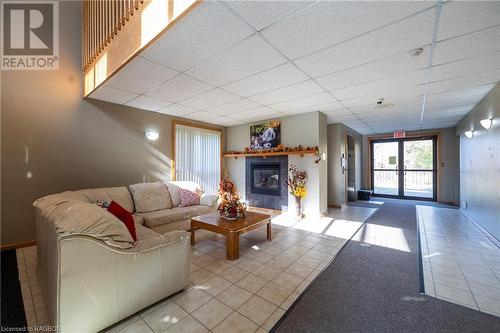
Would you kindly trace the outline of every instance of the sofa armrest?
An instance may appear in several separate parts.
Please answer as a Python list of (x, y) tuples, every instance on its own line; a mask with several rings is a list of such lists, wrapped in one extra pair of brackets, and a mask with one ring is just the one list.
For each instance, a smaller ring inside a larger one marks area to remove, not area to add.
[(139, 240), (135, 243), (133, 248), (129, 249), (128, 252), (139, 253), (153, 250), (160, 247), (167, 246), (180, 241), (190, 239), (190, 234), (186, 231), (180, 230), (176, 230), (162, 234), (158, 234), (158, 236), (152, 237), (146, 237), (145, 239)]
[(154, 242), (148, 244), (142, 243), (129, 249), (117, 248), (89, 236), (70, 236), (61, 238), (58, 242), (55, 271), (48, 276), (54, 283), (54, 289), (46, 289), (48, 300), (52, 300), (54, 312), (52, 324), (61, 328), (62, 332), (97, 332), (186, 287), (189, 283), (189, 268), (191, 256), (189, 234), (183, 230), (148, 238)]
[(218, 200), (218, 196), (217, 195), (203, 194), (202, 194), (200, 198), (200, 204), (203, 205), (207, 206), (212, 207), (216, 205)]

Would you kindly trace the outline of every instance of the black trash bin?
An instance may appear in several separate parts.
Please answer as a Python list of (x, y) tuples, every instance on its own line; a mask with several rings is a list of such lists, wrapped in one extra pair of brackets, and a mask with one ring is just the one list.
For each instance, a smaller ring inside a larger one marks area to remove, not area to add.
[(373, 193), (373, 191), (371, 190), (358, 190), (358, 200), (370, 201), (368, 200), (370, 200)]

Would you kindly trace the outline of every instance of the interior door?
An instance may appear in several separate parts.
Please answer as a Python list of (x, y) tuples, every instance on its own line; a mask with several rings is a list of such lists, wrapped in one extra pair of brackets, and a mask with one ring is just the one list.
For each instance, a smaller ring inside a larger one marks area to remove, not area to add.
[(437, 166), (436, 162), (437, 150), (437, 137), (422, 137), (420, 138), (410, 138), (396, 139), (376, 140), (371, 142), (372, 180), (372, 187), (375, 196), (393, 197), (406, 199), (429, 200), (436, 201), (437, 197)]

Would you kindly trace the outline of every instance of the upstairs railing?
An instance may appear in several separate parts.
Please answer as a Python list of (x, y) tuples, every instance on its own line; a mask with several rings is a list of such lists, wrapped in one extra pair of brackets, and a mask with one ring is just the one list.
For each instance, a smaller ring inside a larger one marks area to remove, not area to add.
[(84, 96), (88, 96), (108, 79), (158, 38), (165, 33), (179, 20), (199, 4), (203, 0), (84, 0), (82, 10), (82, 64), (84, 75)]
[(83, 3), (83, 36), (82, 40), (83, 44), (83, 71), (87, 70), (99, 56), (105, 48), (127, 23), (134, 14), (139, 11), (140, 7), (144, 4), (144, 0), (85, 0)]

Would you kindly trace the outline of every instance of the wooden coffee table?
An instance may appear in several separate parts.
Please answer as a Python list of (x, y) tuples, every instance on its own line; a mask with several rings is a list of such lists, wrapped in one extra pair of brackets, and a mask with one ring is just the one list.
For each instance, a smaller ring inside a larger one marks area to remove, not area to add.
[(252, 212), (246, 212), (246, 216), (235, 220), (228, 220), (220, 216), (220, 213), (211, 213), (191, 218), (191, 244), (195, 244), (195, 229), (202, 229), (221, 234), (226, 236), (226, 254), (227, 260), (237, 260), (239, 257), (239, 236), (242, 234), (262, 226), (267, 225), (267, 238), (270, 242), (272, 236), (271, 233), (271, 216), (269, 215)]

